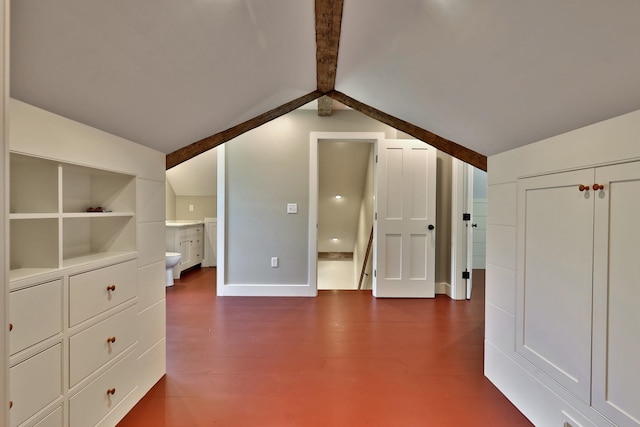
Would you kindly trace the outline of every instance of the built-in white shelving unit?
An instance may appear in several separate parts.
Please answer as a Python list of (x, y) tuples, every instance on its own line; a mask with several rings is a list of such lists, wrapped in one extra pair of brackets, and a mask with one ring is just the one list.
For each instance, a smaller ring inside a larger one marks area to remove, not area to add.
[[(10, 216), (11, 232), (11, 281), (22, 279), (60, 269), (136, 252), (135, 207), (135, 176), (80, 166), (11, 152), (10, 164), (11, 176)], [(103, 208), (103, 212), (87, 212), (88, 208)]]

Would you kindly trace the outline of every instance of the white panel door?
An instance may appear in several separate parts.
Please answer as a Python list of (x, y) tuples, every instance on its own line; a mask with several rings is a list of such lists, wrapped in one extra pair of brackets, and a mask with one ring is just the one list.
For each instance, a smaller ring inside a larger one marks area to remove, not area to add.
[(419, 298), (434, 297), (435, 236), (436, 150), (422, 141), (408, 140), (381, 140), (378, 144), (376, 207), (377, 218), (375, 223), (374, 236), (375, 242), (374, 263), (376, 270), (374, 274), (373, 295), (377, 297), (408, 297)]
[(593, 220), (593, 190), (580, 190), (580, 185), (592, 185), (595, 174), (592, 169), (525, 179), (518, 181), (518, 232), (517, 237), (518, 249), (517, 304), (516, 316), (517, 326), (516, 351), (587, 403), (590, 399), (592, 290)]
[(640, 215), (640, 204), (637, 199), (640, 192), (640, 162), (632, 163), (596, 169), (595, 183), (605, 187), (595, 193), (594, 310), (593, 375), (593, 406), (619, 426), (640, 426), (640, 286), (637, 269), (640, 258), (640, 229), (638, 222)]

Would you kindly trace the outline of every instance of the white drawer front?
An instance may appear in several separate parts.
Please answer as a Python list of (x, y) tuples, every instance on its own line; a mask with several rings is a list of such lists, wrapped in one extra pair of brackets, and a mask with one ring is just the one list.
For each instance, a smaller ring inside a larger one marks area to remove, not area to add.
[[(70, 410), (69, 423), (70, 427), (81, 427), (94, 426), (126, 396), (135, 388), (136, 382), (136, 361), (135, 354), (131, 353), (94, 381), (70, 399)], [(113, 390), (113, 394), (108, 393)]]
[(14, 354), (30, 346), (61, 332), (62, 326), (62, 279), (56, 280), (10, 293), (10, 353)]
[(35, 427), (63, 427), (63, 412), (61, 407), (58, 408), (38, 423), (33, 426)]
[(102, 268), (69, 277), (70, 326), (73, 326), (136, 296), (137, 292), (137, 260), (133, 260)]
[(134, 343), (137, 337), (137, 314), (134, 306), (127, 309), (75, 335), (70, 338), (70, 357), (69, 361), (70, 387), (72, 387), (96, 369), (111, 360)]
[(10, 400), (12, 404), (10, 411), (10, 427), (17, 426), (62, 395), (61, 352), (62, 344), (57, 344), (10, 368)]

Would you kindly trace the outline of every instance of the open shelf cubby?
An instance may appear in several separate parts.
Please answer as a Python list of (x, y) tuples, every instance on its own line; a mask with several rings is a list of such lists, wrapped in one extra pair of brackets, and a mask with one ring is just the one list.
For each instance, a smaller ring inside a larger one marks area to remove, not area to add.
[(11, 152), (10, 161), (10, 228), (11, 280), (21, 279), (53, 270), (100, 260), (136, 251), (136, 178), (131, 175), (71, 164)]

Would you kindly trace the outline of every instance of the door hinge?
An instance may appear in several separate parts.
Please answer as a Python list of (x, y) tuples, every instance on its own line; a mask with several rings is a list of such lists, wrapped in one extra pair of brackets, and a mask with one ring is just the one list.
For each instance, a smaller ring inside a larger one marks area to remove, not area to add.
[(470, 279), (470, 272), (468, 270), (464, 270), (466, 271), (462, 272), (462, 278), (465, 279)]
[(465, 221), (470, 221), (471, 219), (471, 214), (469, 213), (463, 213), (463, 217), (462, 220)]
[(378, 156), (376, 153), (375, 158), (375, 163), (378, 163)]
[(375, 268), (373, 272), (375, 278), (376, 276), (377, 278), (377, 271)]
[(378, 219), (377, 215), (377, 211), (375, 214), (374, 212), (374, 219), (377, 220)]

